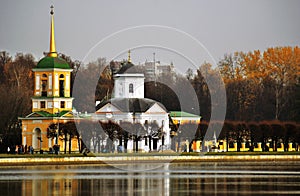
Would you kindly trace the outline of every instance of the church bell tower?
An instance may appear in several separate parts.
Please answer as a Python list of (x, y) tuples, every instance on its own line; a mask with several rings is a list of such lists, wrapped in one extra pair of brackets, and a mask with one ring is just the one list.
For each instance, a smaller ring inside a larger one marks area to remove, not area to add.
[(50, 36), (50, 47), (49, 51), (44, 58), (41, 59), (33, 70), (34, 74), (34, 95), (32, 98), (32, 112), (38, 112), (49, 113), (49, 115), (53, 115), (60, 112), (65, 111), (72, 111), (72, 103), (73, 99), (70, 94), (71, 84), (71, 74), (72, 70), (66, 61), (58, 56), (56, 49), (55, 41), (54, 24), (54, 11), (52, 5), (50, 13), (51, 17)]

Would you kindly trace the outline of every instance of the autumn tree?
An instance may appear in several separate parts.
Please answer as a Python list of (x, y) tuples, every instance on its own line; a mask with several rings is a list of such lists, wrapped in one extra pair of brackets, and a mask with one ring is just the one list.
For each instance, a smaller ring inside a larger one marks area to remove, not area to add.
[(33, 93), (33, 76), (31, 70), (35, 65), (34, 57), (30, 54), (25, 54), (17, 53), (14, 59), (8, 56), (8, 53), (2, 51), (1, 56), (1, 65), (3, 69), (3, 77), (0, 84), (1, 97), (0, 104), (1, 115), (0, 128), (1, 133), (5, 136), (4, 140), (12, 145), (13, 144), (19, 144), (21, 141), (20, 134), (21, 136), (21, 124), (17, 117), (23, 117), (27, 115), (31, 112), (31, 97)]
[(208, 87), (207, 82), (204, 77), (202, 73), (203, 73), (207, 74), (207, 78), (210, 73), (211, 66), (207, 64), (198, 69), (196, 74), (191, 82), (196, 93), (198, 100), (200, 111), (202, 119), (203, 120), (209, 121), (210, 120), (211, 112), (211, 95)]
[(274, 48), (270, 48), (264, 52), (263, 56), (263, 60), (264, 60), (267, 73), (274, 82), (275, 102), (275, 120), (282, 119), (282, 113), (285, 107), (287, 107), (288, 102), (289, 98), (291, 85), (296, 83), (297, 78), (300, 71), (300, 48), (296, 47), (292, 48), (293, 47), (278, 47)]
[(12, 58), (9, 53), (5, 51), (1, 51), (0, 54), (0, 83), (4, 83), (6, 78), (5, 71), (4, 73), (5, 65), (12, 62)]
[[(228, 105), (229, 113), (226, 114), (228, 118), (242, 120), (269, 120), (273, 119), (282, 120), (287, 120), (294, 117), (296, 113), (291, 113), (291, 109), (295, 103), (295, 86), (300, 67), (299, 56), (299, 47), (277, 47), (275, 48), (270, 48), (262, 53), (258, 50), (247, 53), (235, 53), (232, 55), (227, 55), (219, 62), (219, 66), (226, 85), (228, 100), (228, 104), (237, 104), (235, 105)], [(249, 113), (253, 116), (242, 117), (242, 116)]]
[(76, 79), (74, 82), (73, 93), (74, 101), (74, 105), (79, 112), (95, 112), (95, 101), (97, 100), (101, 100), (102, 96), (107, 94), (108, 89), (104, 86), (100, 85), (100, 86), (97, 84), (103, 80), (99, 80), (100, 76), (107, 73), (102, 71), (106, 70), (106, 60), (103, 58), (99, 58), (97, 61), (91, 62), (86, 65), (80, 67), (76, 75)]

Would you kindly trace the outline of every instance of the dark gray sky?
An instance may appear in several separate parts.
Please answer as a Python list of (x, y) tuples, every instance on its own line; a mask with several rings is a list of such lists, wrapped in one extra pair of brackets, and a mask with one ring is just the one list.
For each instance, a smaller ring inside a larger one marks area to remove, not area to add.
[[(232, 53), (236, 51), (249, 51), (257, 49), (264, 50), (269, 47), (280, 46), (300, 46), (300, 1), (296, 0), (283, 1), (273, 0), (233, 0), (187, 1), (167, 0), (161, 1), (157, 0), (107, 1), (91, 0), (87, 1), (77, 0), (58, 0), (52, 1), (30, 0), (1, 0), (0, 13), (0, 50), (8, 51), (12, 56), (17, 52), (31, 53), (38, 59), (43, 56), (43, 52), (49, 50), (50, 7), (53, 3), (55, 10), (55, 24), (56, 46), (57, 50), (70, 56), (74, 59), (81, 60), (85, 57), (90, 49), (96, 45), (99, 41), (112, 34), (123, 29), (143, 25), (158, 25), (171, 27), (187, 33), (198, 40), (209, 52), (215, 60), (219, 60), (226, 53)], [(191, 47), (180, 54), (198, 53), (183, 39), (178, 39), (175, 35), (165, 36), (170, 44), (178, 41), (177, 45)], [(121, 48), (115, 51), (108, 49), (106, 53), (96, 52), (98, 56), (115, 57), (122, 53), (127, 48)], [(152, 54), (151, 50), (135, 56), (137, 62), (145, 60), (152, 60)], [(156, 54), (158, 60), (173, 61), (172, 57), (163, 60), (163, 52), (153, 50)], [(156, 38), (145, 36), (145, 40), (151, 40)], [(139, 31), (137, 36), (147, 32)], [(123, 41), (115, 39), (119, 42), (109, 42), (115, 44)], [(135, 32), (131, 32), (133, 38)]]

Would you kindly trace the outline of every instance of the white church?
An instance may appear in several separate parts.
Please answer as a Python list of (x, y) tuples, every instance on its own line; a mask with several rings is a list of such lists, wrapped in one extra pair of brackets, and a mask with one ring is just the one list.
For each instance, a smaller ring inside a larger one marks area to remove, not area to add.
[[(97, 104), (94, 116), (97, 120), (106, 122), (110, 121), (118, 123), (119, 125), (123, 122), (129, 122), (133, 124), (141, 124), (144, 128), (145, 132), (138, 143), (137, 142), (138, 151), (146, 152), (151, 151), (156, 151), (162, 149), (169, 149), (171, 145), (170, 135), (169, 120), (168, 112), (162, 104), (156, 101), (144, 97), (144, 74), (140, 71), (131, 63), (130, 56), (130, 52), (129, 50), (128, 60), (114, 75), (114, 83), (113, 98), (109, 99)], [(136, 145), (134, 139), (129, 139), (127, 142), (127, 152), (132, 152), (136, 151)], [(133, 133), (135, 130), (129, 130), (127, 131)], [(119, 141), (115, 141), (116, 145)]]

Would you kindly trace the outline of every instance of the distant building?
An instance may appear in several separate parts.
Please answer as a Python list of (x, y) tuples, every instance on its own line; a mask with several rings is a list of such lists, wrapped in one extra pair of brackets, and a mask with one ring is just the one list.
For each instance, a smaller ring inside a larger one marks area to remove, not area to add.
[(155, 78), (160, 75), (168, 73), (175, 73), (175, 69), (173, 65), (173, 63), (167, 64), (161, 64), (160, 61), (156, 61), (155, 63), (153, 62), (146, 62), (140, 66), (144, 68), (144, 70), (146, 81), (155, 81)]
[[(146, 61), (145, 63), (137, 65), (135, 65), (135, 69), (138, 70), (144, 74), (145, 80), (146, 82), (151, 81), (155, 81), (156, 77), (157, 77), (163, 74), (171, 74), (175, 73), (175, 68), (173, 64), (174, 63), (166, 64), (161, 64), (161, 62), (159, 61), (154, 62), (150, 62)], [(110, 61), (110, 67), (112, 74), (116, 74), (121, 69), (123, 64), (127, 62)]]

